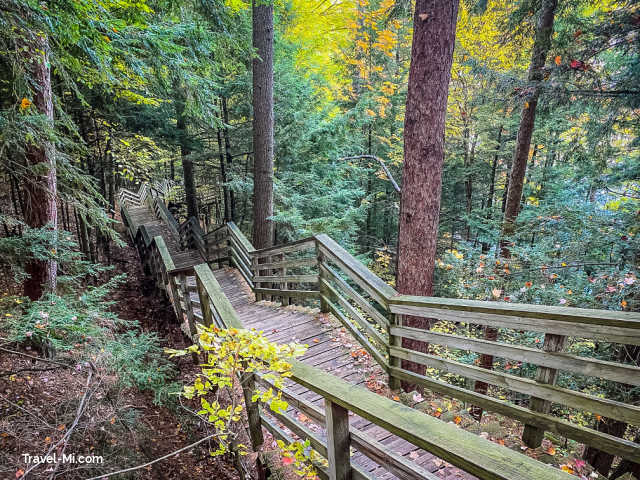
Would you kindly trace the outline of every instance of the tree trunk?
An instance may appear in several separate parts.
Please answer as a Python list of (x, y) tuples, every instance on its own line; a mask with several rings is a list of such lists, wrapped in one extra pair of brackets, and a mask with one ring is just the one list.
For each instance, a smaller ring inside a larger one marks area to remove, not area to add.
[[(494, 359), (493, 355), (487, 354), (481, 354), (479, 360), (479, 367), (491, 370), (493, 367), (493, 363)], [(498, 336), (498, 329), (490, 326), (484, 326), (484, 339), (490, 341), (496, 341)], [(470, 415), (480, 423), (483, 413), (482, 407), (473, 405), (470, 410)], [(474, 387), (474, 391), (483, 395), (486, 395), (488, 390), (488, 385), (486, 382), (476, 381)]]
[[(589, 463), (595, 470), (606, 477), (608, 475), (613, 463), (614, 455), (599, 450), (593, 446), (589, 446), (584, 450), (583, 459)], [(597, 423), (596, 430), (619, 438), (622, 438), (627, 428), (627, 423), (608, 418), (602, 417)]]
[(503, 238), (501, 242), (501, 252), (504, 257), (510, 257), (509, 242), (507, 237), (511, 236), (515, 229), (515, 221), (518, 215), (519, 211), (531, 140), (535, 122), (536, 109), (541, 90), (540, 84), (544, 76), (544, 67), (547, 55), (550, 48), (553, 29), (554, 15), (558, 0), (543, 0), (540, 10), (537, 24), (531, 61), (528, 74), (529, 85), (523, 106), (513, 159), (505, 208), (502, 232)]
[[(433, 291), (433, 279), (436, 251), (444, 154), (444, 129), (458, 8), (458, 1), (440, 2), (429, 0), (417, 0), (414, 18), (414, 28), (404, 130), (404, 148), (403, 183), (400, 209), (398, 251), (397, 288), (401, 294), (423, 295), (430, 296)], [(430, 329), (430, 319), (408, 317), (403, 320), (407, 326)], [(403, 347), (425, 352), (428, 347), (427, 343), (403, 338)], [(410, 371), (424, 373), (424, 366), (403, 360), (402, 366)], [(413, 387), (406, 384), (402, 386), (407, 390)]]
[(198, 209), (197, 196), (194, 175), (194, 168), (192, 159), (190, 157), (190, 150), (188, 138), (187, 124), (185, 114), (185, 100), (178, 87), (176, 90), (176, 98), (175, 102), (176, 108), (177, 128), (179, 137), (183, 172), (183, 178), (185, 193), (185, 199), (187, 207), (187, 218), (195, 217), (198, 220)]
[(253, 222), (253, 244), (257, 249), (268, 247), (273, 244), (273, 222), (269, 219), (273, 214), (273, 180), (274, 124), (273, 101), (273, 5), (270, 0), (253, 0), (253, 45), (257, 52), (257, 57), (253, 59), (253, 108), (254, 112), (253, 127), (254, 173)]
[[(491, 220), (492, 216), (492, 211), (495, 193), (495, 185), (497, 168), (499, 156), (500, 151), (502, 147), (502, 131), (503, 127), (500, 125), (498, 133), (497, 141), (498, 145), (493, 158), (491, 172), (491, 177), (487, 201), (487, 214), (486, 216), (487, 220)], [(489, 251), (489, 242), (482, 242), (482, 253), (485, 254)]]
[[(55, 147), (50, 141), (42, 141), (39, 145), (31, 144), (27, 146), (26, 159), (27, 165), (32, 168), (37, 167), (42, 173), (34, 178), (24, 182), (25, 204), (25, 221), (31, 228), (40, 228), (48, 226), (53, 234), (49, 248), (55, 252), (56, 243), (57, 219), (57, 193)], [(33, 92), (33, 104), (39, 114), (45, 116), (49, 126), (53, 128), (53, 108), (49, 60), (49, 47), (48, 40), (45, 36), (37, 34), (27, 41), (29, 63), (28, 69), (32, 77), (35, 88)], [(24, 294), (33, 300), (39, 299), (45, 291), (55, 292), (57, 279), (57, 263), (52, 260), (34, 260), (29, 261), (26, 266), (26, 272), (30, 275), (24, 284)]]
[[(226, 96), (221, 99), (224, 126), (223, 124), (223, 133), (225, 152), (227, 171), (227, 175), (232, 167), (233, 157), (231, 153), (231, 147), (229, 131), (228, 127), (229, 123), (229, 116)], [(230, 212), (229, 212), (231, 221), (236, 222), (236, 206), (235, 193), (232, 189), (228, 189), (229, 191)]]

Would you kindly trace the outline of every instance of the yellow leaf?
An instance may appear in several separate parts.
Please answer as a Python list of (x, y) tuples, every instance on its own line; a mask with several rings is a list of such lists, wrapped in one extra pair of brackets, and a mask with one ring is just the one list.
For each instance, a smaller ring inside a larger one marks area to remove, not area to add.
[(28, 99), (27, 98), (23, 98), (20, 105), (21, 110), (24, 110), (31, 106), (32, 102)]
[(574, 470), (568, 465), (562, 465), (560, 469), (570, 474), (573, 474), (574, 472)]
[(455, 416), (453, 420), (455, 424), (460, 424), (462, 420), (463, 419), (459, 416)]
[(530, 108), (529, 107), (529, 102), (525, 102), (524, 107), (526, 109)]

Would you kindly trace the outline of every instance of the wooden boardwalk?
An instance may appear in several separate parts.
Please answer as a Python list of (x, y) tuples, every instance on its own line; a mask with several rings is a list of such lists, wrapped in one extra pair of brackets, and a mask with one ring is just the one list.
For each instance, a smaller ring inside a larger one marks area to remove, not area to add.
[[(308, 351), (299, 359), (304, 363), (321, 369), (354, 385), (366, 386), (367, 377), (373, 373), (370, 365), (364, 365), (355, 358), (349, 345), (354, 347), (359, 344), (345, 329), (326, 315), (297, 307), (284, 307), (268, 302), (256, 302), (251, 289), (236, 269), (232, 268), (214, 269), (214, 275), (246, 328), (254, 328), (263, 332), (270, 341), (286, 343), (295, 342), (308, 345)], [(424, 469), (424, 478), (436, 478), (448, 480), (471, 480), (476, 478), (423, 450), (356, 415), (351, 413), (350, 420), (351, 427), (371, 437), (407, 460)], [(152, 210), (146, 206), (128, 205), (127, 212), (134, 231), (143, 226), (151, 237), (162, 236), (177, 271), (206, 262), (197, 250), (181, 250), (179, 240), (163, 220), (158, 219)], [(387, 480), (402, 479), (354, 449), (351, 461), (373, 477)], [(286, 390), (315, 405), (320, 410), (325, 410), (323, 397), (289, 380)], [(326, 438), (325, 427), (291, 406), (287, 413), (297, 419), (322, 438)], [(195, 276), (186, 275), (187, 284), (195, 285)], [(197, 292), (190, 292), (193, 301), (198, 302)], [(376, 374), (381, 375), (381, 370), (375, 366)], [(199, 309), (195, 308), (194, 313), (201, 315)]]
[[(250, 288), (234, 268), (214, 269), (214, 274), (245, 327), (261, 330), (270, 341), (287, 343), (295, 341), (309, 346), (305, 354), (300, 358), (302, 362), (323, 370), (352, 384), (366, 386), (367, 377), (372, 372), (351, 356), (351, 350), (347, 345), (357, 346), (357, 341), (349, 336), (337, 321), (331, 321), (326, 315), (301, 310), (295, 307), (280, 307), (268, 302), (254, 302)], [(415, 463), (438, 478), (449, 480), (468, 480), (476, 478), (399, 438), (384, 429), (369, 422), (356, 415), (351, 415), (350, 420), (351, 426), (368, 435), (408, 460)], [(401, 479), (356, 451), (352, 458), (352, 463), (358, 465), (372, 476), (386, 480)], [(314, 404), (320, 409), (324, 409), (324, 398), (293, 382), (289, 382), (287, 389), (291, 392)], [(293, 408), (288, 410), (310, 429), (325, 438), (324, 426), (316, 424), (307, 416)], [(195, 278), (191, 278), (191, 282), (195, 283)], [(196, 294), (192, 294), (196, 300)]]

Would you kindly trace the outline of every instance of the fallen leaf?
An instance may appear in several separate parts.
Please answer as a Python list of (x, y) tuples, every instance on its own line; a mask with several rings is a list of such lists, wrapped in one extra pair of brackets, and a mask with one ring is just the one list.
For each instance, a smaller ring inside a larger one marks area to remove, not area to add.
[(455, 416), (453, 420), (455, 424), (459, 425), (461, 423), (462, 419), (460, 416)]
[(556, 65), (561, 65), (562, 59), (562, 57), (558, 55), (558, 56), (555, 57), (555, 61)]
[(572, 467), (568, 465), (562, 465), (560, 469), (570, 474), (573, 474), (574, 472)]
[(286, 465), (289, 465), (293, 463), (295, 461), (290, 457), (283, 457), (282, 459), (282, 463)]
[(556, 454), (556, 451), (554, 447), (552, 446), (551, 446), (547, 448), (546, 453), (547, 453), (552, 456)]
[(429, 17), (429, 14), (425, 13), (422, 13), (418, 15), (421, 20), (424, 21)]

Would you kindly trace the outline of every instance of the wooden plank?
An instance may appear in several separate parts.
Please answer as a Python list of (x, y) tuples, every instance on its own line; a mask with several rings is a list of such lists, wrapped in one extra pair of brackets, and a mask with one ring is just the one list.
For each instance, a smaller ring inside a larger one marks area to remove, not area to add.
[[(544, 429), (531, 424), (526, 424), (522, 436), (523, 443), (532, 448), (536, 448), (541, 445), (544, 435)], [(543, 349), (545, 353), (551, 353), (560, 352), (564, 347), (567, 337), (565, 336), (550, 334), (546, 334), (543, 345)], [(554, 384), (556, 383), (558, 371), (554, 368), (542, 367), (538, 367), (536, 373), (535, 381), (539, 383)], [(551, 402), (546, 400), (535, 397), (530, 397), (529, 408), (534, 411), (547, 414), (551, 411)]]
[(297, 361), (292, 361), (293, 380), (303, 385), (333, 402), (385, 428), (389, 431), (484, 480), (569, 480), (574, 478), (568, 474), (458, 428), (362, 388), (351, 385), (319, 370)]
[(381, 326), (385, 328), (389, 328), (389, 320), (383, 315), (363, 297), (357, 292), (346, 282), (330, 267), (324, 263), (320, 263), (319, 267), (321, 271), (328, 275), (331, 279), (349, 298), (355, 302), (377, 322)]
[(390, 330), (392, 335), (438, 344), (461, 350), (471, 350), (476, 352), (557, 369), (569, 371), (583, 375), (597, 377), (617, 382), (633, 385), (640, 386), (640, 368), (636, 366), (587, 358), (560, 352), (556, 353), (546, 352), (539, 349), (454, 335), (406, 327), (395, 327)]
[(316, 235), (316, 240), (319, 242), (320, 246), (329, 252), (331, 256), (338, 259), (341, 264), (372, 288), (383, 300), (383, 307), (388, 302), (389, 298), (399, 295), (394, 289), (381, 279), (374, 274), (359, 261), (339, 245), (332, 239), (324, 234)]
[(274, 295), (278, 296), (285, 295), (291, 297), (302, 298), (300, 297), (309, 298), (319, 298), (319, 291), (301, 290), (284, 290), (261, 288), (255, 288), (253, 292), (257, 294)]
[(224, 293), (213, 273), (207, 264), (203, 263), (195, 266), (194, 268), (197, 279), (198, 278), (222, 321), (226, 327), (243, 328), (242, 322), (238, 319), (237, 313)]
[(255, 249), (250, 242), (240, 230), (234, 222), (227, 222), (226, 224), (228, 228), (230, 233), (239, 241), (248, 253), (255, 251)]
[(343, 406), (334, 402), (328, 398), (325, 398), (325, 410), (327, 434), (327, 453), (326, 457), (329, 463), (329, 476), (331, 480), (351, 480), (350, 444), (349, 423), (349, 411)]
[[(377, 302), (386, 309), (387, 307), (387, 299), (385, 289), (376, 282), (372, 282), (373, 277), (383, 282), (353, 257), (347, 258), (347, 262), (333, 254), (329, 249), (320, 244), (319, 251), (331, 261), (335, 264)], [(390, 290), (392, 288), (385, 283)]]
[(593, 445), (606, 452), (632, 460), (636, 462), (640, 461), (640, 445), (629, 441), (569, 422), (563, 419), (531, 411), (526, 408), (468, 390), (436, 379), (411, 372), (392, 366), (390, 370), (392, 375), (399, 379), (422, 385), (435, 392), (483, 407), (487, 410), (504, 415), (524, 423), (532, 423), (542, 426), (547, 430), (559, 434), (588, 445)]
[(386, 346), (388, 343), (387, 339), (381, 333), (356, 311), (354, 307), (350, 304), (327, 282), (323, 278), (321, 281), (330, 293), (335, 297), (338, 302), (353, 319), (357, 325), (364, 329), (369, 335), (371, 337), (382, 347)]
[(547, 400), (612, 418), (636, 425), (640, 425), (640, 407), (634, 406), (613, 400), (605, 399), (552, 385), (541, 384), (533, 380), (458, 362), (404, 348), (394, 346), (390, 348), (391, 355), (418, 363), (450, 373), (464, 376), (471, 379), (486, 382), (501, 387)]
[(270, 247), (250, 252), (252, 257), (259, 258), (276, 255), (282, 253), (290, 253), (303, 250), (315, 248), (315, 241), (314, 237), (308, 237), (296, 241), (287, 243), (287, 244)]
[(472, 312), (514, 316), (516, 317), (565, 321), (565, 322), (623, 328), (637, 331), (640, 330), (640, 314), (635, 312), (627, 312), (608, 310), (587, 309), (571, 307), (558, 307), (552, 306), (482, 301), (433, 297), (425, 297), (398, 295), (389, 302), (394, 305), (398, 305)]
[[(485, 313), (478, 311), (455, 310), (447, 307), (435, 308), (401, 304), (390, 304), (389, 308), (392, 313), (429, 318), (437, 318), (441, 320), (487, 325), (491, 326), (572, 336), (583, 338), (592, 338), (608, 342), (640, 345), (640, 331), (635, 329), (586, 323), (582, 324), (570, 321), (538, 318), (525, 316), (510, 315), (505, 312), (499, 313)], [(438, 298), (438, 300), (451, 302), (451, 299)]]
[[(370, 435), (350, 425), (349, 429), (351, 442), (359, 452), (390, 471), (402, 479), (415, 480), (438, 480), (432, 474), (415, 463), (408, 460), (380, 442)], [(306, 401), (300, 396), (291, 392), (287, 387), (280, 390), (284, 399), (293, 407), (321, 425), (325, 424), (325, 416), (324, 411), (315, 405)], [(257, 380), (265, 388), (274, 388), (273, 383), (259, 376)], [(399, 438), (401, 442), (407, 441)]]
[(291, 259), (270, 263), (260, 264), (260, 268), (273, 269), (288, 268), (292, 268), (308, 266), (315, 266), (317, 263), (317, 259), (314, 257), (308, 257), (306, 258)]
[(161, 236), (157, 236), (153, 238), (157, 248), (164, 265), (165, 271), (168, 272), (175, 268), (174, 264), (168, 249), (164, 240)]
[[(318, 283), (318, 275), (312, 274), (314, 275), (299, 275), (279, 276), (275, 275), (265, 276), (254, 276), (254, 282), (268, 282), (281, 283), (285, 282), (290, 283)], [(259, 270), (263, 270), (263, 266), (261, 263), (259, 266)]]
[(388, 364), (384, 356), (344, 315), (338, 309), (335, 304), (323, 295), (322, 297), (328, 306), (331, 312), (350, 332), (372, 357), (385, 371), (388, 370)]

